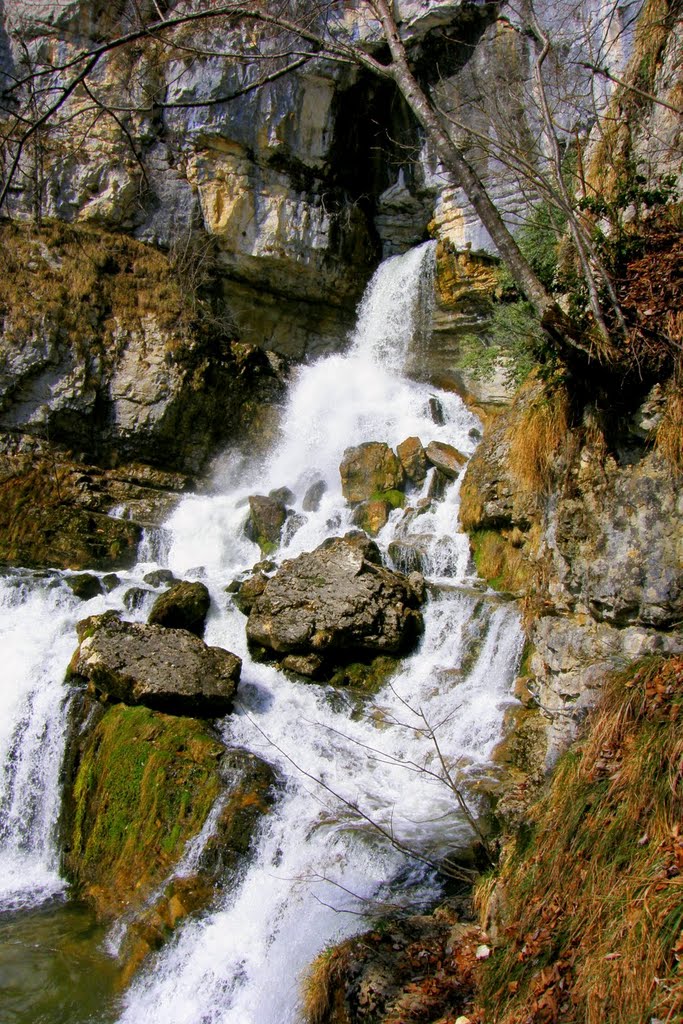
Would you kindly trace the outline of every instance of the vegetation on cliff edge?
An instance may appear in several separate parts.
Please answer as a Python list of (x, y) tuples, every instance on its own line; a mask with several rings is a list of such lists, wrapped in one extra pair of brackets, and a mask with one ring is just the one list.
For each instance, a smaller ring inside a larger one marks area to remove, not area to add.
[(680, 720), (683, 710), (683, 658), (651, 657), (612, 678), (583, 740), (560, 760), (545, 797), (533, 808), (529, 823), (510, 846), (493, 884), (486, 882), (480, 895), (489, 928), (495, 922), (495, 950), (482, 972), (480, 983), (481, 1021), (499, 1024), (604, 1024), (640, 1024), (648, 1020), (678, 1021), (683, 1014), (683, 829), (683, 743)]

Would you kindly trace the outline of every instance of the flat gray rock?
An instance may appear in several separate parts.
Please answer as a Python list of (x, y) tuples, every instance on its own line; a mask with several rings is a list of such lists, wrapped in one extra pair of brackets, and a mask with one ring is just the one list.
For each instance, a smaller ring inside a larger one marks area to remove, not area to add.
[(70, 674), (83, 677), (98, 694), (131, 705), (141, 704), (167, 713), (204, 717), (222, 716), (230, 711), (241, 670), (241, 659), (219, 647), (208, 647), (202, 640), (185, 630), (123, 621), (110, 612), (81, 621), (78, 627), (80, 645), (72, 658)]

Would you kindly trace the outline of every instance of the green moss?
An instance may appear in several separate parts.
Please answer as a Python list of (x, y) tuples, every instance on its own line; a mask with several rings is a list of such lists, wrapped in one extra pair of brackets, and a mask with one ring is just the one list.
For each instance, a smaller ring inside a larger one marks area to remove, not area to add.
[(385, 655), (381, 655), (368, 662), (352, 662), (337, 669), (332, 675), (329, 681), (331, 685), (349, 687), (356, 691), (361, 691), (365, 695), (372, 695), (377, 693), (396, 670), (398, 663), (398, 659)]
[(162, 715), (146, 708), (118, 705), (108, 710), (87, 740), (73, 786), (74, 809), (71, 833), (67, 840), (66, 868), (80, 890), (93, 897), (101, 912), (108, 913), (134, 899), (142, 899), (166, 875), (169, 864), (178, 859), (187, 841), (200, 830), (221, 788), (218, 763), (224, 748), (211, 736), (206, 725), (194, 719)]
[(269, 556), (277, 551), (278, 545), (276, 542), (267, 539), (260, 535), (257, 539), (257, 543), (263, 556)]
[(535, 652), (535, 646), (528, 640), (526, 640), (524, 646), (518, 672), (518, 676), (531, 676), (531, 660)]
[(384, 501), (391, 505), (392, 509), (401, 508), (405, 507), (406, 498), (404, 493), (396, 488), (383, 491), (374, 491), (370, 498), (369, 501)]

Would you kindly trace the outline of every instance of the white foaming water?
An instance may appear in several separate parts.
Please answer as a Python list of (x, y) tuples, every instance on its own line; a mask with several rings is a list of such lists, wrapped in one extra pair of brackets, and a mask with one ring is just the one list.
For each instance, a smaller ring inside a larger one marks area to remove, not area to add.
[[(75, 625), (80, 618), (112, 608), (121, 608), (125, 590), (135, 580), (135, 573), (121, 573), (122, 583), (109, 596), (101, 595), (86, 602), (77, 599), (64, 582), (69, 572), (38, 573), (17, 569), (0, 578), (0, 642), (3, 658), (3, 684), (0, 688), (0, 912), (32, 907), (66, 890), (60, 874), (57, 829), (61, 800), (60, 777), (67, 726), (68, 701), (73, 691), (64, 684), (66, 669), (77, 644)], [(143, 609), (125, 613), (130, 617), (143, 617)]]
[[(187, 925), (127, 994), (120, 1024), (295, 1024), (299, 1021), (298, 990), (302, 971), (323, 947), (367, 926), (367, 915), (405, 904), (415, 908), (432, 901), (440, 891), (433, 864), (470, 836), (440, 762), (443, 757), (456, 784), (464, 787), (487, 772), (521, 648), (521, 633), (515, 608), (472, 592), (467, 575), (469, 559), (468, 539), (457, 531), (458, 484), (426, 511), (416, 506), (423, 492), (409, 496), (414, 513), (395, 512), (377, 540), (385, 551), (391, 542), (416, 549), (435, 592), (425, 611), (425, 634), (419, 649), (374, 699), (358, 710), (352, 699), (326, 687), (291, 681), (271, 667), (252, 663), (246, 647), (244, 617), (225, 601), (224, 583), (259, 559), (258, 549), (243, 534), (248, 495), (286, 486), (295, 494), (291, 504), (303, 519), (278, 556), (291, 557), (350, 527), (350, 514), (342, 495), (338, 468), (345, 448), (373, 439), (394, 446), (410, 436), (448, 442), (467, 454), (474, 448), (471, 433), (477, 422), (457, 397), (405, 379), (400, 371), (411, 357), (410, 343), (422, 331), (420, 291), (434, 261), (431, 244), (383, 263), (370, 285), (349, 350), (300, 370), (291, 390), (277, 445), (266, 460), (250, 467), (242, 458), (224, 465), (222, 494), (185, 499), (168, 523), (168, 564), (178, 575), (200, 574), (212, 588), (214, 600), (206, 640), (234, 651), (244, 659), (239, 708), (222, 723), (226, 744), (246, 746), (278, 767), (283, 788), (240, 884), (208, 918)], [(326, 488), (317, 512), (303, 512), (306, 489), (321, 480)], [(434, 399), (440, 407), (442, 424), (433, 422)]]
[[(409, 436), (444, 441), (470, 454), (477, 422), (456, 396), (404, 378), (401, 368), (415, 359), (414, 343), (424, 333), (434, 246), (428, 245), (382, 264), (369, 288), (347, 354), (331, 356), (297, 372), (274, 451), (260, 463), (233, 455), (224, 463), (220, 493), (185, 498), (165, 527), (146, 536), (136, 569), (120, 573), (121, 583), (113, 592), (81, 603), (65, 586), (62, 574), (12, 573), (0, 581), (0, 629), (6, 671), (0, 698), (0, 909), (28, 906), (62, 890), (55, 839), (59, 807), (59, 776), (66, 726), (65, 668), (76, 645), (75, 621), (124, 604), (125, 590), (158, 564), (207, 581), (213, 599), (206, 640), (237, 652), (244, 659), (239, 708), (221, 724), (226, 744), (247, 747), (273, 764), (280, 773), (281, 791), (240, 881), (207, 918), (186, 925), (126, 994), (120, 1022), (127, 1024), (297, 1024), (300, 974), (323, 947), (363, 928), (372, 911), (428, 904), (440, 893), (434, 863), (470, 835), (442, 771), (441, 755), (457, 785), (466, 788), (487, 772), (520, 651), (521, 635), (515, 609), (471, 589), (468, 541), (457, 529), (459, 485), (452, 484), (442, 500), (421, 506), (430, 483), (408, 496), (412, 512), (395, 511), (377, 541), (388, 559), (418, 558), (432, 586), (421, 647), (371, 702), (322, 686), (292, 681), (268, 666), (253, 663), (246, 648), (245, 619), (228, 600), (223, 587), (261, 557), (244, 533), (248, 495), (286, 486), (295, 494), (291, 504), (301, 518), (278, 557), (291, 557), (349, 529), (351, 513), (341, 493), (339, 466), (345, 448), (373, 439), (395, 446)], [(213, 825), (211, 820), (188, 848), (177, 872), (189, 871)], [(314, 482), (326, 486), (317, 512), (303, 511), (305, 493)], [(145, 618), (142, 605), (125, 617)]]
[(74, 648), (73, 619), (74, 598), (58, 586), (50, 588), (50, 579), (34, 579), (31, 574), (14, 573), (0, 581), (0, 641), (3, 657), (3, 684), (0, 688), (0, 909), (32, 906), (62, 890), (54, 835), (60, 806), (59, 773), (62, 757), (66, 716), (64, 672)]

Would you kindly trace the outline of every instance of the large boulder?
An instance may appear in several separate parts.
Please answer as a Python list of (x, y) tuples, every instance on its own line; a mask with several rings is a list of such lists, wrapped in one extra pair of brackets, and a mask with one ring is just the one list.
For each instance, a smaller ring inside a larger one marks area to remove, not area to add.
[(383, 567), (377, 545), (361, 533), (351, 533), (344, 537), (328, 539), (314, 551), (285, 562), (266, 583), (262, 593), (254, 601), (247, 624), (247, 635), (250, 642), (274, 657), (294, 654), (315, 654), (329, 667), (353, 657), (403, 653), (413, 646), (422, 630), (420, 578), (413, 579)]
[(207, 587), (201, 582), (182, 581), (176, 584), (157, 598), (148, 617), (148, 624), (178, 629), (184, 629), (199, 637), (203, 637), (206, 617), (210, 606), (210, 595)]
[(388, 491), (401, 490), (405, 482), (405, 472), (400, 460), (386, 443), (379, 442), (369, 442), (346, 449), (340, 467), (343, 495), (349, 502), (356, 503), (379, 496)]
[(185, 630), (122, 621), (112, 612), (83, 620), (78, 625), (79, 646), (72, 659), (70, 673), (85, 679), (97, 693), (129, 705), (142, 705), (168, 713), (201, 717), (214, 717), (230, 712), (241, 669), (241, 660), (229, 652), (217, 647), (209, 647), (201, 640)]

